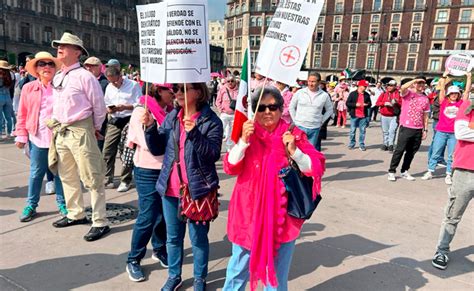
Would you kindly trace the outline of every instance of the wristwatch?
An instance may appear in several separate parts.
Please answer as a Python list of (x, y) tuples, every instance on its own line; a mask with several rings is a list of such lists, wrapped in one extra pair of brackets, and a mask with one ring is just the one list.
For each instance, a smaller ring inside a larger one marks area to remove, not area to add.
[(428, 129), (423, 129), (423, 132), (428, 132)]

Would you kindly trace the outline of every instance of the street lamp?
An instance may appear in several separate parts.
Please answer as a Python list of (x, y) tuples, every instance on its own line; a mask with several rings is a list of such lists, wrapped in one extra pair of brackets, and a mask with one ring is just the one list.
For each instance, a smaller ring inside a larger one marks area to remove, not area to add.
[[(385, 30), (381, 29), (379, 40), (378, 55), (377, 74), (377, 80), (375, 81), (379, 81), (380, 68), (381, 64), (382, 48), (383, 38), (384, 36), (383, 31)], [(381, 27), (385, 28), (386, 26), (386, 21), (387, 15), (384, 11), (382, 14), (383, 16), (383, 26)]]

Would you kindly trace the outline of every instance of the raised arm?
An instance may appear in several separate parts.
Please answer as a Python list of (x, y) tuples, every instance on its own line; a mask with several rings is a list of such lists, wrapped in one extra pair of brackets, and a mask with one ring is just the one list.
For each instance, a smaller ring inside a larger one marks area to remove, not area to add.
[(468, 72), (466, 75), (467, 79), (466, 82), (465, 91), (463, 96), (463, 100), (468, 100), (470, 95), (470, 92), (472, 84), (472, 72)]

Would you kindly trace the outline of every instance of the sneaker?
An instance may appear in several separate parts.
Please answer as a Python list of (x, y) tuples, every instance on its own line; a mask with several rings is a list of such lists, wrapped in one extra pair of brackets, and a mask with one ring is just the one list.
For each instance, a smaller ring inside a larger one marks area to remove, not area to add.
[(437, 252), (434, 256), (432, 260), (432, 265), (437, 268), (443, 270), (445, 270), (447, 267), (449, 259), (447, 255)]
[(445, 183), (448, 185), (452, 185), (452, 178), (450, 174), (447, 174), (445, 178)]
[(131, 185), (124, 182), (123, 183), (122, 181), (117, 189), (118, 192), (127, 192), (131, 187)]
[(206, 281), (203, 279), (198, 278), (194, 279), (193, 287), (194, 291), (205, 291), (206, 289)]
[(68, 213), (66, 206), (67, 205), (60, 205), (59, 207), (58, 205), (59, 213), (59, 214), (63, 216), (64, 217), (66, 217)]
[(361, 146), (358, 148), (362, 151), (366, 151), (366, 147), (365, 146)]
[(396, 181), (396, 178), (395, 173), (390, 173), (389, 171), (388, 176), (388, 180), (391, 181)]
[(127, 272), (130, 280), (136, 282), (140, 282), (145, 280), (145, 277), (141, 267), (139, 263), (135, 261), (127, 264), (126, 269)]
[(404, 171), (406, 172), (401, 173), (401, 177), (409, 181), (415, 181), (416, 179), (407, 172), (409, 171)]
[(383, 151), (387, 151), (388, 150), (388, 146), (384, 145), (382, 145), (381, 150)]
[(353, 145), (349, 145), (348, 148), (349, 150), (353, 150), (354, 148), (354, 146)]
[(394, 151), (394, 147), (395, 146), (392, 145), (388, 146), (388, 150), (389, 152), (393, 152)]
[(169, 277), (166, 282), (164, 286), (161, 289), (161, 291), (174, 291), (179, 290), (179, 289), (182, 285), (182, 280), (180, 276), (176, 277)]
[(27, 222), (32, 220), (33, 218), (37, 213), (35, 209), (31, 205), (30, 207), (29, 205), (24, 208), (21, 216), (20, 217), (20, 222)]
[(54, 181), (48, 181), (45, 185), (45, 194), (49, 195), (57, 193), (56, 192), (55, 185)]
[(115, 186), (114, 185), (113, 177), (110, 177), (106, 178), (106, 179), (104, 183), (106, 189), (111, 189)]
[(431, 171), (427, 171), (423, 176), (421, 179), (424, 180), (429, 180), (433, 178), (433, 175)]
[(344, 125), (340, 128), (346, 128), (346, 126)]
[(152, 259), (156, 261), (159, 261), (161, 266), (164, 268), (168, 268), (168, 258), (166, 250), (164, 251), (153, 251), (152, 255)]

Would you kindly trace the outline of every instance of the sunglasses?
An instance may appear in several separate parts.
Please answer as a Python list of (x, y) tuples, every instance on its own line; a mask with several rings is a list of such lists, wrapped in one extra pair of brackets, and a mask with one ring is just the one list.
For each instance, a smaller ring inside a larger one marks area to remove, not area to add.
[(38, 61), (36, 65), (38, 67), (45, 67), (47, 66), (52, 67), (56, 67), (55, 63), (51, 61), (49, 62), (42, 61)]
[[(185, 93), (184, 92), (184, 87), (182, 86), (174, 86), (172, 89), (173, 93), (175, 93), (175, 94), (179, 92)], [(190, 87), (192, 88), (187, 87), (186, 90), (188, 91), (193, 89), (195, 88)]]
[(276, 104), (273, 104), (265, 105), (262, 104), (258, 106), (257, 111), (260, 112), (265, 112), (267, 108), (272, 112), (273, 112), (277, 111), (280, 107), (280, 106)]

